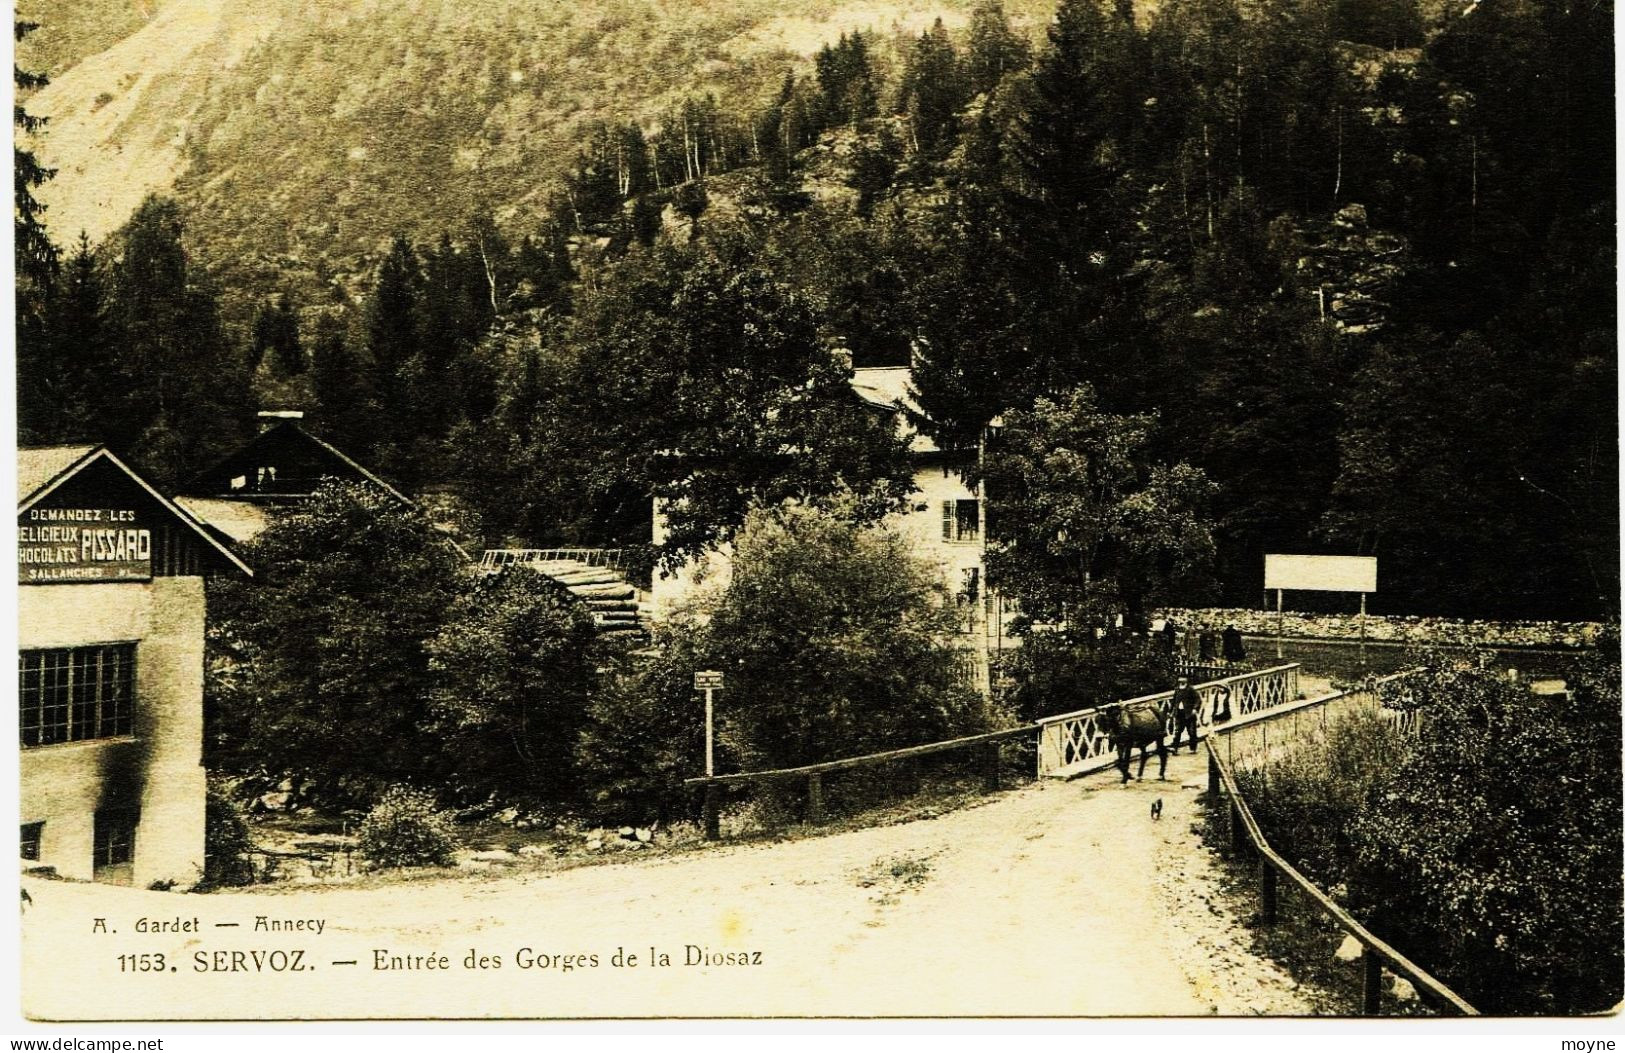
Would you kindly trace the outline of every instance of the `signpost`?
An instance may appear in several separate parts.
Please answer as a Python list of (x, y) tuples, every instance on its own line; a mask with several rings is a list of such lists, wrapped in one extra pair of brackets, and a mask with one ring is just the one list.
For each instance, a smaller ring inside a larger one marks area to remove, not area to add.
[(723, 687), (723, 673), (719, 671), (697, 671), (694, 675), (694, 689), (705, 693), (706, 773), (707, 778), (714, 775), (714, 740), (713, 727), (714, 719), (713, 692)]
[(1377, 592), (1377, 558), (1371, 557), (1265, 554), (1265, 588), (1276, 591), (1277, 625), (1276, 658), (1281, 658), (1281, 641), (1283, 621), (1283, 592), (1287, 590), (1358, 592), (1361, 598), (1360, 623), (1361, 659), (1363, 666), (1365, 658), (1366, 624), (1366, 594)]
[[(722, 689), (724, 681), (723, 673), (715, 670), (694, 672), (694, 690), (705, 692), (705, 773), (707, 778), (714, 776), (714, 716), (713, 695), (715, 690)], [(705, 835), (708, 840), (717, 840), (719, 836), (719, 805), (716, 785), (708, 782), (705, 787), (704, 814)]]

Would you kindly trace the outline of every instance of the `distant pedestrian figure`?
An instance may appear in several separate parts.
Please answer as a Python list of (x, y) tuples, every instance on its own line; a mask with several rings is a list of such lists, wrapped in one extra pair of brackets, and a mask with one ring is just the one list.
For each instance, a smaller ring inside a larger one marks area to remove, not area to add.
[(1177, 639), (1177, 626), (1172, 617), (1165, 620), (1160, 633), (1162, 651), (1171, 655), (1175, 652)]
[(1204, 662), (1211, 662), (1217, 657), (1218, 645), (1217, 634), (1209, 627), (1204, 626), (1200, 631), (1199, 640), (1199, 659)]
[(1197, 722), (1202, 702), (1200, 694), (1191, 686), (1189, 676), (1180, 675), (1171, 700), (1171, 708), (1174, 725), (1174, 732), (1171, 751), (1177, 753), (1183, 735), (1188, 732), (1189, 737), (1190, 753), (1195, 753), (1197, 748)]
[(1228, 662), (1244, 662), (1247, 656), (1240, 632), (1232, 622), (1222, 633), (1222, 656)]

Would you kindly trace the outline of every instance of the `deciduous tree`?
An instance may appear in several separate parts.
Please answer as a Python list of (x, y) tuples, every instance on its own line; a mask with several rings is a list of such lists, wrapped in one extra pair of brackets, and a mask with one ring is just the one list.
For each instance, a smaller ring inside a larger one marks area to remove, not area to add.
[(210, 679), (210, 761), (240, 770), (302, 775), (336, 798), (362, 803), (388, 783), (423, 783), (443, 772), (443, 741), (430, 730), (431, 673), (428, 642), (441, 628), (462, 580), (464, 562), (419, 512), (368, 486), (326, 483), (309, 502), (285, 511), (243, 551), (257, 575), (252, 581), (218, 580), (211, 583), (211, 616), (217, 619)]
[(1200, 598), (1215, 548), (1205, 507), (1214, 489), (1203, 473), (1183, 463), (1168, 466), (1150, 463), (1146, 453), (1154, 417), (1114, 415), (1101, 410), (1087, 385), (1055, 399), (1039, 399), (1032, 409), (1009, 412), (979, 474), (989, 499), (988, 583), (1016, 597), (1030, 620), (1077, 628), (1110, 630), (1118, 615), (1138, 626), (1154, 607), (1182, 598)]
[(600, 655), (594, 625), (584, 606), (550, 579), (523, 567), (482, 580), (453, 600), (440, 629), (427, 643), (434, 684), (429, 717), (430, 730), (441, 731), (447, 779), (463, 796), (479, 799), (495, 792), (506, 798), (556, 802), (578, 799), (583, 790), (574, 765), (576, 738), (586, 721)]

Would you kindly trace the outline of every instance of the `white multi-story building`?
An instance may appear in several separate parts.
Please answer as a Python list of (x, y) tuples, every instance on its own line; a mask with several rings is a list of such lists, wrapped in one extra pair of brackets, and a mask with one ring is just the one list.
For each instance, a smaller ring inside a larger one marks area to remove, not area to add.
[[(1001, 629), (1005, 621), (1004, 603), (987, 589), (983, 557), (986, 533), (986, 510), (978, 492), (966, 483), (963, 473), (976, 462), (977, 450), (944, 450), (913, 426), (910, 415), (920, 413), (910, 391), (911, 372), (908, 367), (856, 368), (851, 384), (855, 394), (874, 410), (891, 414), (907, 439), (914, 468), (914, 488), (903, 509), (886, 520), (886, 526), (906, 538), (917, 557), (939, 568), (943, 580), (958, 599), (962, 617), (958, 642), (965, 655), (966, 675), (983, 691), (988, 690), (990, 653), (1008, 644)], [(702, 583), (725, 583), (729, 572), (728, 554), (724, 547), (665, 576), (655, 572), (650, 596), (656, 617), (667, 615), (688, 600)], [(665, 517), (659, 501), (655, 503), (652, 541), (657, 545), (665, 541)]]

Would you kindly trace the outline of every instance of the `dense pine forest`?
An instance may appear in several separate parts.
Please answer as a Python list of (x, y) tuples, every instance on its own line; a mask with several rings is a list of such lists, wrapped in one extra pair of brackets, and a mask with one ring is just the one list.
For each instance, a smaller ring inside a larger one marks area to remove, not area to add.
[[(651, 110), (595, 117), (555, 144), (544, 111), (529, 114), (551, 157), (535, 178), (424, 193), (423, 216), (367, 205), (366, 189), (312, 181), (298, 198), (221, 189), (266, 174), (250, 157), (232, 174), (217, 151), (98, 244), (46, 227), (36, 197), (54, 176), (23, 149), (16, 155), (19, 413), (22, 442), (105, 441), (163, 481), (179, 480), (242, 440), (258, 408), (304, 407), (320, 434), (408, 487), (451, 489), (476, 508), (489, 541), (647, 544), (651, 495), (681, 490), (710, 513), (677, 525), (667, 551), (699, 549), (742, 522), (749, 498), (852, 489), (866, 503), (896, 500), (907, 470), (899, 449), (849, 405), (844, 365), (912, 365), (926, 426), (944, 446), (973, 446), (991, 421), (1087, 383), (1110, 413), (1155, 415), (1148, 439), (1158, 460), (1189, 462), (1215, 484), (1219, 591), (1190, 598), (1257, 604), (1264, 551), (1377, 554), (1384, 577), (1373, 610), (1521, 617), (1614, 616), (1619, 595), (1612, 5), (1523, 0), (1418, 5), (1410, 0), (1169, 0), (1154, 7), (1063, 0), (1047, 23), (989, 1), (916, 33), (883, 26), (842, 32), (804, 59), (737, 64), (728, 91), (669, 95)], [(493, 55), (471, 83), (406, 111), (346, 109), (407, 163), (444, 123), (487, 121), (486, 93), (512, 90), (508, 58)], [(325, 246), (245, 247), (253, 231), (305, 236), (326, 213)], [(19, 69), (20, 125), (47, 138), (26, 107), (41, 78)], [(791, 446), (821, 451), (791, 475), (774, 453)], [(276, 85), (274, 42), (244, 60)], [(337, 71), (307, 90), (331, 95), (343, 86), (343, 56), (326, 55)], [(700, 479), (665, 455), (678, 448), (698, 456)], [(590, 66), (594, 41), (572, 43)]]

